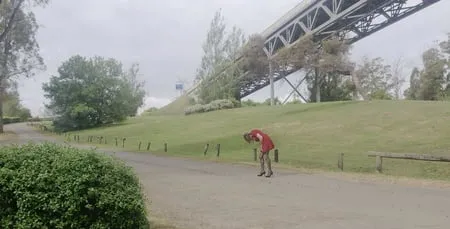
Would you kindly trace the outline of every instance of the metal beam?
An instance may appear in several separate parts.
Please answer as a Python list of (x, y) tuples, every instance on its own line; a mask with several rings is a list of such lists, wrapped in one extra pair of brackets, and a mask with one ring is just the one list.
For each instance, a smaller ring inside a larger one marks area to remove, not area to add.
[(296, 92), (305, 102), (309, 101), (304, 98), (304, 96), (298, 91), (298, 87), (302, 84), (305, 79), (307, 78), (308, 74), (307, 74), (303, 77), (304, 78), (299, 81), (299, 82), (295, 87), (286, 77), (286, 76), (283, 77), (286, 82), (291, 86), (293, 90), (285, 100), (283, 103), (284, 104), (293, 93), (294, 92)]

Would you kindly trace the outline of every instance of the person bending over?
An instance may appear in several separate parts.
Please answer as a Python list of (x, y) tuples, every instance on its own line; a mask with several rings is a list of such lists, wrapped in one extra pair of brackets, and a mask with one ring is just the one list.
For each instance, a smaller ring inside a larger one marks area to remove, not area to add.
[[(260, 163), (260, 171), (258, 175), (256, 176), (261, 176), (265, 174), (266, 174), (266, 177), (270, 177), (273, 173), (271, 167), (271, 161), (269, 155), (270, 150), (274, 149), (274, 144), (271, 138), (265, 133), (260, 130), (256, 129), (254, 129), (249, 132), (244, 134), (243, 136), (245, 141), (249, 143), (253, 141), (260, 142), (260, 147), (261, 145), (259, 157)], [(265, 172), (264, 167), (265, 164), (267, 164), (268, 173)]]

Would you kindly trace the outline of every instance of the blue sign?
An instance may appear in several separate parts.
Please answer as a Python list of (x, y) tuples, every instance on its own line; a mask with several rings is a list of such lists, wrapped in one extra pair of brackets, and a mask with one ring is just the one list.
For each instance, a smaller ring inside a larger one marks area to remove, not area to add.
[(183, 90), (183, 84), (177, 83), (179, 84), (174, 85), (176, 86), (176, 90)]

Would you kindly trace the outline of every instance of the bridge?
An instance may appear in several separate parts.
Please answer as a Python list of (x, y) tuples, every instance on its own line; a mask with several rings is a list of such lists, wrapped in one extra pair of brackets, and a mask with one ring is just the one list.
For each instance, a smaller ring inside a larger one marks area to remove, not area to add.
[[(332, 36), (337, 36), (350, 44), (354, 43), (427, 7), (440, 1), (441, 0), (327, 0), (304, 0), (279, 19), (260, 34), (265, 40), (264, 51), (269, 58), (276, 56), (278, 50), (282, 48), (289, 48), (307, 35), (312, 35), (315, 43), (329, 38)], [(273, 84), (277, 81), (298, 70), (299, 69), (291, 69), (284, 72), (274, 72), (263, 77), (258, 81), (249, 82), (240, 88), (240, 98), (245, 97), (271, 84), (271, 97), (273, 98), (274, 91)], [(189, 89), (187, 94), (194, 92), (200, 82)], [(243, 58), (239, 57), (232, 63), (235, 64)], [(227, 69), (225, 68), (217, 77), (220, 77), (221, 73)], [(290, 83), (291, 87), (296, 88)]]

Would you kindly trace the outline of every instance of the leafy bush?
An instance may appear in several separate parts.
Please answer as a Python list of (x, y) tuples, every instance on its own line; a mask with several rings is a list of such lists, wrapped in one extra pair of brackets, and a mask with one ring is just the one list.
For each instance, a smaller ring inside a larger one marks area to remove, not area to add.
[(49, 144), (29, 145), (4, 147), (0, 149), (0, 228), (93, 228), (97, 229), (110, 228), (149, 228), (146, 216), (145, 205), (138, 180), (132, 171), (121, 162), (113, 158), (89, 151)]
[(248, 99), (243, 101), (242, 100), (241, 105), (245, 107), (258, 106), (263, 104), (261, 103), (259, 103), (254, 101), (250, 99)]
[(21, 122), (22, 121), (21, 117), (3, 117), (3, 124), (8, 124)]
[(228, 99), (224, 99), (220, 100), (215, 100), (208, 104), (203, 105), (199, 104), (196, 104), (192, 106), (187, 107), (185, 110), (185, 115), (188, 115), (198, 113), (208, 112), (218, 110), (227, 109), (231, 109), (237, 107), (236, 102), (232, 100)]

